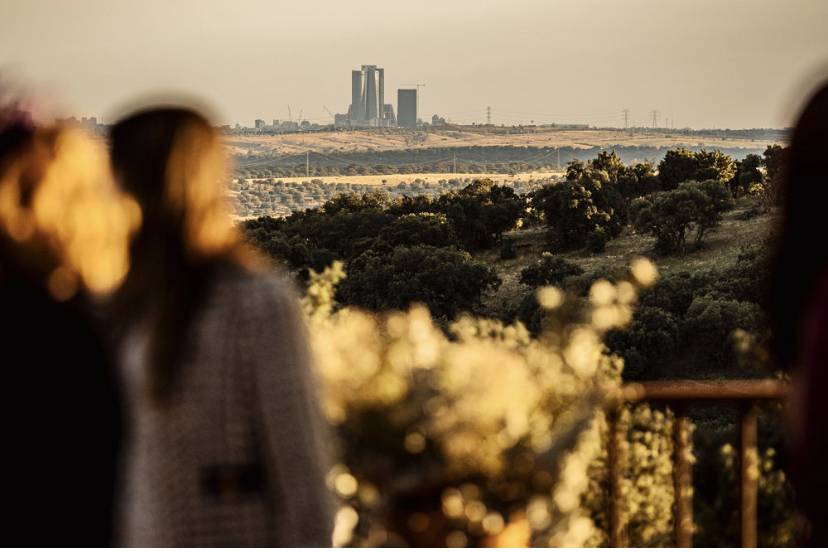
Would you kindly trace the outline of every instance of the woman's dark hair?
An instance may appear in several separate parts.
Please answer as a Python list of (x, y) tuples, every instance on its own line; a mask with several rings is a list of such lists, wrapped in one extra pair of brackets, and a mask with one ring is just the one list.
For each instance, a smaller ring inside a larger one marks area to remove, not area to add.
[(165, 399), (173, 390), (187, 334), (214, 270), (221, 263), (243, 261), (246, 252), (228, 212), (225, 194), (224, 152), (218, 134), (204, 117), (186, 108), (155, 108), (133, 114), (115, 124), (111, 132), (111, 159), (116, 180), (124, 190), (136, 199), (142, 210), (142, 223), (130, 246), (130, 270), (115, 302), (115, 313), (125, 329), (140, 321), (148, 323), (150, 330), (147, 360), (149, 391), (152, 398)]
[(787, 370), (793, 368), (800, 343), (804, 314), (807, 310), (807, 304), (815, 284), (828, 267), (828, 246), (824, 241), (828, 203), (828, 83), (824, 83), (811, 98), (803, 110), (793, 131), (783, 168), (782, 212), (768, 298), (768, 306), (773, 334), (773, 349), (777, 365)]

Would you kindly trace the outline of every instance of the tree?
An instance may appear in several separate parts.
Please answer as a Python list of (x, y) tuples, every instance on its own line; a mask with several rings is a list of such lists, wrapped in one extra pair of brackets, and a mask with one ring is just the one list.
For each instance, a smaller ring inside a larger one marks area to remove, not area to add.
[(708, 231), (718, 225), (721, 219), (721, 214), (732, 207), (732, 201), (726, 187), (720, 182), (712, 180), (700, 183), (690, 182), (681, 185), (674, 190), (655, 193), (635, 201), (632, 206), (632, 215), (636, 231), (653, 235), (656, 239), (656, 252), (663, 254), (676, 252), (685, 253), (687, 236), (693, 228), (696, 232), (695, 245), (699, 247)]
[(611, 182), (617, 182), (619, 176), (626, 168), (620, 158), (614, 150), (610, 152), (600, 152), (596, 158), (592, 160), (590, 164), (592, 169), (605, 172), (608, 176)]
[(432, 213), (437, 211), (438, 207), (434, 201), (427, 195), (411, 196), (406, 195), (392, 202), (386, 211), (395, 216), (400, 216), (409, 214), (424, 213)]
[(619, 192), (625, 199), (628, 204), (634, 199), (660, 190), (660, 183), (658, 178), (655, 173), (655, 168), (652, 163), (647, 162), (645, 163), (640, 163), (630, 166), (626, 166), (618, 172), (616, 185)]
[(763, 163), (766, 172), (764, 196), (768, 206), (778, 204), (781, 198), (781, 185), (785, 163), (789, 152), (789, 147), (783, 147), (779, 145), (768, 145), (763, 154)]
[(760, 168), (764, 160), (759, 155), (753, 154), (749, 154), (744, 159), (737, 163), (737, 169), (734, 178), (736, 186), (737, 195), (746, 195), (753, 184), (763, 184), (763, 176)]
[(708, 180), (701, 182), (693, 182), (682, 185), (691, 189), (701, 191), (706, 200), (701, 202), (697, 206), (698, 211), (696, 220), (695, 220), (696, 232), (695, 242), (696, 246), (700, 246), (706, 233), (710, 230), (718, 226), (722, 219), (722, 214), (734, 207), (732, 198), (727, 189), (720, 180)]
[(579, 275), (585, 272), (579, 266), (549, 252), (544, 252), (539, 260), (522, 270), (520, 274), (520, 283), (535, 287), (539, 287), (549, 285), (558, 285), (566, 278), (570, 276)]
[(694, 180), (697, 170), (697, 163), (694, 153), (684, 147), (672, 150), (668, 150), (658, 166), (658, 175), (662, 189), (667, 190), (675, 189), (680, 183), (692, 180)]
[(458, 241), (452, 226), (444, 214), (426, 213), (413, 213), (399, 217), (381, 231), (378, 238), (393, 247), (401, 245), (411, 246), (416, 245), (428, 245), (438, 247), (458, 246)]
[(669, 150), (658, 166), (658, 176), (663, 190), (674, 190), (679, 184), (689, 181), (720, 180), (726, 182), (730, 181), (735, 173), (735, 164), (732, 158), (718, 150), (707, 151), (703, 149), (695, 153), (685, 148), (680, 148), (673, 150)]
[(584, 174), (586, 170), (586, 166), (583, 161), (578, 159), (574, 159), (566, 164), (566, 169), (565, 176), (566, 180), (576, 180)]
[[(577, 180), (567, 180), (542, 187), (533, 193), (530, 200), (533, 208), (543, 214), (546, 224), (550, 228), (551, 244), (563, 250), (574, 249), (585, 245), (587, 236), (599, 226), (603, 227), (616, 226), (610, 224), (613, 212), (609, 206), (608, 196), (601, 196), (602, 183), (590, 174), (585, 173)], [(610, 212), (599, 207), (596, 200), (600, 200)]]
[(474, 251), (489, 248), (500, 241), (504, 232), (513, 228), (525, 210), (524, 201), (510, 187), (495, 185), (490, 179), (478, 179), (459, 191), (453, 191), (441, 196), (437, 202), (439, 211), (445, 214), (451, 222), (460, 241), (467, 250)]
[(497, 289), (501, 283), (495, 271), (484, 264), (473, 260), (468, 253), (454, 249), (428, 246), (402, 247), (387, 252), (368, 250), (346, 265), (348, 276), (338, 288), (338, 298), (342, 303), (354, 305), (376, 311), (407, 308), (411, 303), (424, 303), (436, 318), (452, 319), (462, 312), (473, 312), (478, 309), (484, 292)]
[(716, 180), (726, 182), (732, 179), (735, 173), (735, 164), (732, 158), (717, 149), (710, 151), (703, 149), (694, 155), (697, 164), (696, 168), (696, 172), (693, 179), (697, 181)]

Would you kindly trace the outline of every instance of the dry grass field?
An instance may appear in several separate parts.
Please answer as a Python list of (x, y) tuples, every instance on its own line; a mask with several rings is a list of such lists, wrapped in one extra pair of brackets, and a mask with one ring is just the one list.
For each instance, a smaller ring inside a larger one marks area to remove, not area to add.
[(298, 154), (310, 151), (331, 153), (342, 152), (379, 151), (431, 148), (514, 146), (537, 147), (573, 147), (580, 148), (622, 146), (656, 147), (701, 146), (713, 148), (763, 148), (770, 142), (765, 139), (725, 138), (714, 136), (689, 136), (676, 133), (653, 131), (628, 132), (621, 130), (595, 130), (525, 129), (521, 132), (475, 130), (465, 127), (457, 130), (406, 131), (397, 129), (318, 132), (298, 133), (268, 136), (226, 136), (225, 141), (232, 154), (243, 155), (248, 153), (285, 155)]
[[(477, 179), (488, 178), (500, 184), (508, 184), (518, 181), (526, 181), (561, 177), (566, 173), (562, 170), (547, 170), (515, 173), (511, 174), (495, 173), (418, 173), (396, 174), (366, 175), (358, 175), (283, 177), (276, 178), (276, 180), (285, 184), (294, 184), (311, 181), (320, 181), (324, 185), (341, 184), (349, 184), (373, 186), (392, 186), (402, 183), (411, 183), (417, 180), (427, 183), (436, 183), (442, 180), (461, 179)], [(250, 181), (255, 179), (246, 179)]]

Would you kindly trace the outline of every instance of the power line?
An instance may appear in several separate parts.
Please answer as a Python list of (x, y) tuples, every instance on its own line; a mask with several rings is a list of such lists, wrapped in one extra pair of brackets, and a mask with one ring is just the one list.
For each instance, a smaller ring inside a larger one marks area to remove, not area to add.
[(652, 127), (653, 129), (657, 128), (658, 124), (658, 120), (659, 112), (658, 110), (651, 110), (652, 120)]
[(491, 107), (489, 106), (487, 106), (486, 110), (486, 114), (487, 126), (490, 126), (491, 124)]
[(621, 110), (624, 116), (624, 126), (625, 130), (628, 129), (629, 118), (630, 110), (625, 108), (625, 109)]

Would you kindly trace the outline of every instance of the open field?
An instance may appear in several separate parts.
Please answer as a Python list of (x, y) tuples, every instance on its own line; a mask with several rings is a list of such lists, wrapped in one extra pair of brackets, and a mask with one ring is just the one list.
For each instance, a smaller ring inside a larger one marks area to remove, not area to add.
[[(510, 174), (496, 173), (422, 173), (367, 175), (311, 176), (295, 177), (281, 177), (276, 180), (286, 184), (295, 184), (310, 181), (320, 181), (324, 185), (347, 184), (374, 186), (390, 186), (402, 183), (410, 183), (418, 180), (425, 183), (456, 179), (480, 179), (487, 178), (502, 184), (509, 184), (513, 182), (562, 177), (566, 173), (562, 170), (548, 170), (546, 171), (535, 171)], [(251, 181), (256, 179), (245, 179)]]
[(510, 174), (490, 173), (425, 173), (312, 177), (266, 178), (240, 178), (233, 181), (228, 192), (235, 218), (242, 219), (263, 216), (286, 216), (295, 211), (318, 207), (338, 195), (349, 193), (361, 194), (379, 190), (385, 191), (392, 197), (427, 195), (433, 197), (464, 187), (475, 179), (489, 178), (496, 183), (509, 185), (519, 193), (525, 193), (542, 185), (563, 176), (563, 170), (514, 173)]
[(648, 131), (598, 130), (525, 129), (521, 131), (503, 131), (471, 130), (465, 127), (458, 130), (407, 131), (396, 129), (385, 129), (298, 133), (278, 135), (226, 136), (225, 142), (233, 155), (259, 154), (282, 155), (293, 155), (311, 151), (331, 153), (402, 150), (411, 149), (513, 146), (545, 148), (554, 147), (568, 147), (583, 148), (616, 146), (637, 147), (678, 147), (743, 148), (750, 149), (763, 148), (774, 140), (767, 139), (727, 138), (721, 136), (687, 135), (680, 132)]

